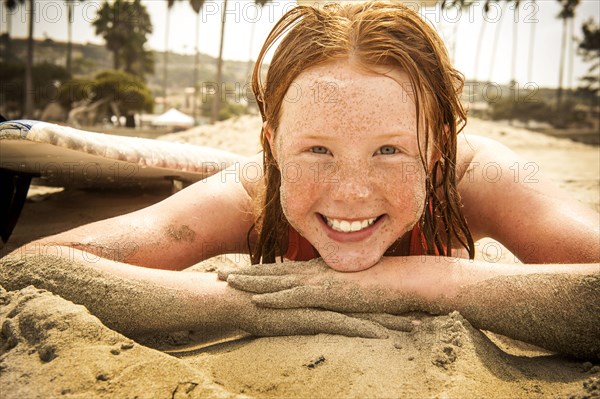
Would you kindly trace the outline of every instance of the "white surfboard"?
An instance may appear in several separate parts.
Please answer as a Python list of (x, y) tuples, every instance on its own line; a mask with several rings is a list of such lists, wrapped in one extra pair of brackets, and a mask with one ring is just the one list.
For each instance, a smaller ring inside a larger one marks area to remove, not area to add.
[(21, 120), (0, 123), (0, 169), (17, 173), (33, 175), (35, 184), (64, 187), (95, 188), (113, 188), (170, 186), (174, 180), (188, 184), (203, 179), (224, 169), (235, 163), (247, 160), (244, 156), (212, 148), (157, 140), (96, 133), (38, 121)]

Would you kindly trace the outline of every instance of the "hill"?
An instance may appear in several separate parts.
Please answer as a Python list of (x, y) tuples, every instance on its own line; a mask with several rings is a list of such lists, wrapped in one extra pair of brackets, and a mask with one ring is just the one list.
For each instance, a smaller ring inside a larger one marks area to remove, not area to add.
[[(73, 43), (73, 72), (75, 77), (90, 78), (101, 71), (112, 68), (112, 54), (102, 45)], [(193, 87), (194, 61), (194, 55), (185, 55), (174, 53), (169, 53), (168, 70), (168, 90), (182, 90), (186, 87)], [(35, 41), (34, 64), (46, 62), (58, 65), (66, 65), (67, 43), (53, 40), (49, 39)], [(8, 59), (19, 62), (25, 62), (27, 40), (23, 38), (12, 38), (8, 47), (5, 33), (0, 41), (0, 58), (4, 61)], [(242, 86), (246, 81), (248, 63), (236, 61), (224, 61), (223, 80), (227, 82), (239, 82)], [(153, 74), (146, 77), (149, 86), (154, 95), (160, 95), (162, 91), (162, 83), (164, 52), (154, 51), (154, 57), (155, 65)], [(217, 59), (201, 52), (198, 78), (199, 82), (210, 82), (215, 80)]]

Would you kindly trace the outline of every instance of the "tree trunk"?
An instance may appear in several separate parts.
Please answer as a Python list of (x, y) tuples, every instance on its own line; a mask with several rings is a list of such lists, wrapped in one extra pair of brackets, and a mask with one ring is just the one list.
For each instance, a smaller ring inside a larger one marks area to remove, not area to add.
[(249, 45), (249, 51), (248, 60), (247, 71), (246, 76), (249, 81), (252, 70), (253, 62), (252, 51), (255, 33), (255, 24), (253, 21), (251, 24), (250, 40)]
[[(120, 68), (120, 55), (121, 47), (119, 46), (115, 46), (117, 47), (112, 49), (113, 55), (113, 69), (115, 70), (119, 70)], [(113, 26), (117, 26), (118, 22), (118, 17), (115, 12), (112, 16), (113, 21), (112, 19)], [(107, 42), (108, 44), (108, 39)]]
[(568, 39), (569, 49), (568, 54), (569, 58), (567, 82), (568, 86), (567, 86), (570, 90), (574, 90), (573, 79), (573, 67), (574, 57), (576, 50), (574, 47), (575, 36), (574, 27), (574, 17), (569, 19), (569, 35)]
[(197, 14), (196, 23), (195, 51), (194, 69), (193, 80), (193, 84), (194, 90), (192, 102), (193, 114), (194, 121), (196, 124), (198, 114), (197, 105), (197, 101), (198, 95), (200, 95), (199, 91), (200, 89), (198, 85), (198, 75), (200, 54), (199, 51), (199, 35), (201, 19), (200, 18), (200, 10)]
[[(252, 53), (253, 44), (254, 40), (255, 32), (255, 24), (253, 21), (251, 27), (250, 41), (248, 61), (246, 77), (248, 84), (251, 84), (252, 80), (252, 68), (254, 63)], [(251, 107), (250, 99), (245, 93), (244, 97), (247, 102), (246, 107), (247, 112), (249, 112)]]
[(35, 0), (29, 0), (29, 11), (28, 9), (29, 19), (28, 37), (27, 46), (27, 57), (25, 77), (25, 103), (24, 118), (34, 119), (34, 94), (32, 70), (34, 59), (34, 40), (33, 36), (34, 32), (34, 26), (35, 12), (34, 8), (35, 4)]
[[(534, 58), (535, 40), (536, 27), (537, 23), (532, 23), (531, 26), (530, 40), (529, 47), (528, 66), (527, 83), (529, 83), (533, 81), (532, 79), (533, 63)], [(535, 0), (533, 0), (532, 3), (535, 8)]]
[(73, 5), (70, 1), (65, 5), (67, 5), (68, 17), (68, 33), (67, 50), (66, 67), (67, 71), (71, 76), (72, 72), (72, 35), (73, 13)]
[(563, 20), (563, 32), (561, 48), (561, 52), (559, 66), (559, 79), (556, 102), (557, 113), (561, 113), (560, 106), (561, 108), (563, 85), (564, 66), (565, 60), (566, 42), (567, 34), (567, 20), (565, 17)]
[(502, 22), (504, 18), (502, 17), (505, 12), (507, 3), (505, 3), (502, 9), (502, 13), (497, 23), (494, 39), (492, 47), (492, 56), (491, 60), (489, 73), (489, 77), (488, 81), (492, 81), (492, 78), (495, 65), (495, 61), (498, 47), (498, 43), (500, 35)]
[(125, 127), (130, 128), (135, 128), (136, 126), (135, 119), (135, 115), (130, 113), (127, 113), (125, 119), (126, 117)]
[(167, 97), (168, 65), (169, 41), (169, 28), (170, 20), (171, 8), (167, 2), (167, 8), (165, 28), (165, 45), (163, 61), (163, 106), (164, 107), (163, 111), (166, 111), (168, 108)]
[(221, 106), (222, 84), (222, 67), (223, 61), (222, 57), (223, 55), (224, 33), (226, 18), (227, 0), (224, 0), (223, 5), (222, 17), (221, 26), (221, 33), (219, 54), (217, 66), (217, 74), (216, 79), (217, 91), (214, 96), (213, 103), (211, 119), (211, 123), (215, 123), (217, 121), (220, 111)]
[(514, 7), (513, 34), (513, 44), (511, 66), (511, 82), (517, 82), (516, 73), (517, 60), (518, 36), (518, 2)]
[(11, 48), (12, 42), (10, 34), (12, 29), (11, 30), (12, 22), (12, 15), (6, 3), (4, 3), (5, 10), (7, 19), (7, 29), (5, 39), (5, 52), (3, 56), (3, 61), (5, 62), (9, 62), (11, 57)]
[(113, 69), (115, 70), (119, 70), (120, 68), (119, 50), (113, 50)]
[(478, 72), (481, 54), (481, 49), (486, 28), (487, 24), (487, 22), (483, 19), (481, 28), (478, 39), (475, 57), (474, 72), (473, 80), (478, 82)]

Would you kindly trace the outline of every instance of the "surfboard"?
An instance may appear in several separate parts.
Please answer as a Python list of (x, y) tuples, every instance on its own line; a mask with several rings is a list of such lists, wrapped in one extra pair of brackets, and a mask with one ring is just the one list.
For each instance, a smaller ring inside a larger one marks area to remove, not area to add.
[(236, 163), (248, 160), (244, 156), (214, 148), (142, 138), (122, 136), (86, 131), (44, 122), (28, 120), (0, 122), (0, 236), (5, 243), (14, 227), (25, 201), (30, 183), (49, 186), (106, 189), (141, 189), (161, 187), (179, 188), (210, 176)]
[(142, 138), (112, 135), (81, 130), (44, 122), (21, 120), (0, 123), (0, 168), (14, 172), (33, 175), (33, 184), (64, 187), (95, 188), (153, 187), (163, 185), (168, 186), (174, 181), (192, 183), (207, 177), (247, 158), (243, 156), (214, 148)]

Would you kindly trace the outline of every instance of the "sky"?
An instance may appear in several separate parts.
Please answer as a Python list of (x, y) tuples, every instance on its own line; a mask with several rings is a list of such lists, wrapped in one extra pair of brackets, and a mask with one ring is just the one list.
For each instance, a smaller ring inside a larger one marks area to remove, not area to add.
[[(493, 5), (486, 17), (483, 8), (484, 0), (465, 10), (454, 8), (443, 10), (438, 6), (420, 8), (418, 12), (433, 25), (444, 39), (456, 67), (469, 79), (489, 80), (499, 84), (508, 83), (512, 77), (513, 35), (516, 31), (516, 79), (521, 86), (557, 87), (559, 78), (559, 64), (562, 35), (562, 20), (555, 18), (561, 8), (556, 0), (523, 0), (516, 14), (513, 5)], [(253, 0), (228, 0), (224, 48), (224, 59), (245, 61), (256, 57), (265, 38), (281, 15), (296, 5), (296, 0), (274, 0), (261, 8), (255, 5)], [(173, 52), (192, 54), (195, 50), (196, 15), (186, 0), (176, 2), (171, 12), (168, 47)], [(36, 19), (34, 25), (35, 38), (50, 38), (56, 41), (67, 41), (67, 16), (64, 0), (36, 0)], [(200, 16), (200, 52), (217, 57), (219, 49), (220, 25), (223, 0), (207, 0)], [(92, 23), (103, 0), (87, 0), (75, 2), (74, 25), (74, 42), (104, 44), (102, 38), (95, 35)], [(165, 0), (142, 0), (152, 18), (153, 32), (149, 37), (147, 47), (161, 52), (166, 48), (165, 35), (167, 9)], [(27, 37), (27, 13), (25, 7), (21, 6), (9, 16), (5, 8), (1, 7), (0, 32), (6, 32), (10, 20), (11, 36), (16, 37)], [(583, 21), (591, 18), (598, 23), (600, 16), (600, 0), (582, 0), (576, 11), (574, 23), (574, 37), (582, 38), (581, 27)], [(573, 75), (573, 84), (577, 86), (577, 78), (585, 74), (589, 66), (583, 63), (579, 56), (575, 56), (571, 75), (567, 64), (564, 83), (569, 88), (568, 76)], [(528, 69), (532, 32), (534, 39), (533, 63), (531, 73)], [(479, 65), (475, 66), (478, 39), (483, 36)], [(498, 35), (496, 51), (493, 44)], [(414, 1), (410, 8), (417, 8)]]

